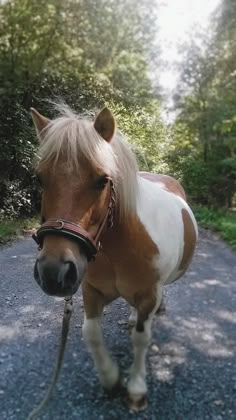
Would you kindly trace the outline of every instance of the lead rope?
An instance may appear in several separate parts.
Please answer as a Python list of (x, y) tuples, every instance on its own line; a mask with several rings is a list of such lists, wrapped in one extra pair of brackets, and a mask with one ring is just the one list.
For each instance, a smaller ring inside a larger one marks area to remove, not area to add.
[(31, 420), (36, 418), (43, 410), (47, 404), (51, 397), (55, 386), (58, 379), (61, 367), (63, 360), (66, 343), (69, 330), (70, 319), (72, 314), (73, 308), (73, 304), (72, 297), (68, 297), (70, 298), (65, 298), (64, 315), (63, 314), (62, 330), (59, 350), (58, 352), (57, 361), (53, 372), (52, 379), (45, 396), (39, 405), (34, 408), (27, 418), (27, 420)]

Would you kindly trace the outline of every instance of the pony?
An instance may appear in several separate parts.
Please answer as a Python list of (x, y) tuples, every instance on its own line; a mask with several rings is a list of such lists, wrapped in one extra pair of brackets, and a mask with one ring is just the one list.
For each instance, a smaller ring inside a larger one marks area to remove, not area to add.
[(123, 297), (131, 307), (129, 322), (132, 327), (133, 361), (127, 383), (128, 405), (133, 410), (142, 410), (147, 406), (146, 355), (151, 336), (151, 320), (161, 304), (163, 287), (181, 277), (185, 272), (193, 256), (198, 233), (196, 221), (186, 199), (185, 193), (178, 181), (169, 176), (138, 171), (136, 159), (130, 147), (116, 127), (115, 117), (107, 107), (100, 111), (94, 120), (76, 114), (68, 106), (59, 106), (60, 114), (56, 119), (50, 120), (31, 107), (32, 118), (39, 138), (38, 159), (36, 166), (36, 173), (42, 188), (41, 209), (42, 224), (35, 237), (40, 246), (40, 251), (34, 266), (34, 278), (43, 291), (50, 295), (65, 297), (74, 295), (81, 283), (84, 303), (84, 321), (82, 329), (83, 336), (94, 361), (100, 381), (105, 390), (111, 392), (119, 387), (122, 381), (118, 365), (112, 359), (104, 344), (101, 322), (103, 307), (119, 297)]

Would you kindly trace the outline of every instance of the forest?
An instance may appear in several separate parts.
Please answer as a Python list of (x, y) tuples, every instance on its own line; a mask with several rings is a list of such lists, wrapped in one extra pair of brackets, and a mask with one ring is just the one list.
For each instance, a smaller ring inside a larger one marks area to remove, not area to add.
[(0, 217), (2, 221), (32, 216), (39, 211), (39, 188), (34, 173), (34, 158), (37, 146), (37, 141), (33, 128), (29, 110), (31, 105), (48, 116), (53, 118), (50, 101), (64, 101), (78, 112), (94, 112), (106, 105), (113, 111), (117, 119), (119, 128), (126, 136), (137, 156), (140, 169), (172, 175), (182, 182), (191, 204), (198, 208), (231, 210), (235, 207), (236, 163), (236, 0), (223, 0), (211, 18), (210, 32), (199, 31), (198, 37), (189, 38), (188, 45), (182, 45), (184, 59), (171, 111), (175, 116), (171, 122), (163, 120), (162, 111), (164, 102), (161, 88), (158, 84), (158, 74), (162, 65), (156, 35), (158, 31), (158, 2), (154, 0), (69, 0), (0, 0), (0, 112)]

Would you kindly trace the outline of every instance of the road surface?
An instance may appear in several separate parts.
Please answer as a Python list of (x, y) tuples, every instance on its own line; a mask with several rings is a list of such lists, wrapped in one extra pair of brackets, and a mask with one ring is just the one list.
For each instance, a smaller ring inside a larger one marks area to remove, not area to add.
[[(236, 255), (225, 243), (209, 232), (202, 230), (194, 260), (188, 272), (182, 279), (166, 288), (165, 295), (166, 311), (154, 319), (153, 335), (147, 362), (148, 372), (149, 403), (147, 411), (137, 414), (130, 412), (121, 396), (110, 401), (100, 386), (93, 364), (84, 344), (81, 334), (83, 307), (80, 292), (75, 297), (75, 309), (71, 322), (71, 328), (63, 367), (54, 396), (40, 420), (131, 420), (135, 419), (158, 420), (196, 420), (219, 419), (236, 420)], [(0, 307), (1, 311), (0, 330), (0, 420), (25, 420), (29, 412), (42, 398), (54, 367), (60, 333), (63, 308), (63, 303), (61, 299), (46, 296), (37, 285), (32, 274), (37, 249), (31, 238), (24, 238), (0, 249)], [(128, 317), (129, 310), (124, 300), (120, 299), (105, 309), (104, 328), (106, 342), (114, 357), (118, 362), (125, 378), (132, 359), (132, 350), (126, 322)]]

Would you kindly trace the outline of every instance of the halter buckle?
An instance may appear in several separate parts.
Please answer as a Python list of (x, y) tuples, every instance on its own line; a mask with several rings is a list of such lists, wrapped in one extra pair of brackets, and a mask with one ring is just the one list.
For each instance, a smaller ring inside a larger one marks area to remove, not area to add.
[(64, 225), (64, 221), (63, 221), (59, 219), (55, 221), (57, 222), (56, 223), (60, 224), (58, 226), (54, 226), (55, 229), (59, 230), (63, 229)]

